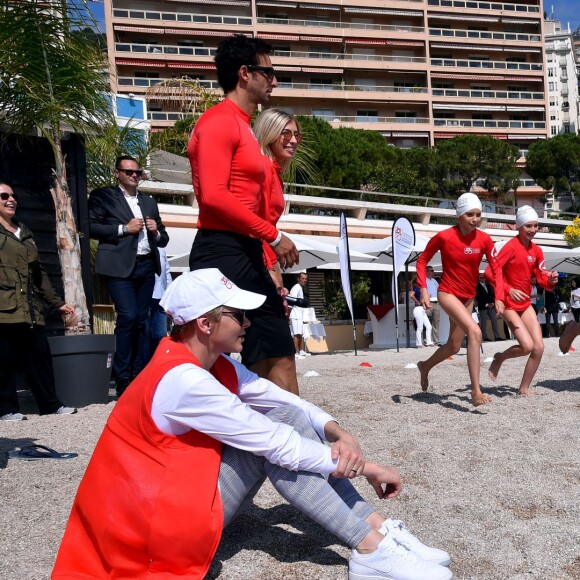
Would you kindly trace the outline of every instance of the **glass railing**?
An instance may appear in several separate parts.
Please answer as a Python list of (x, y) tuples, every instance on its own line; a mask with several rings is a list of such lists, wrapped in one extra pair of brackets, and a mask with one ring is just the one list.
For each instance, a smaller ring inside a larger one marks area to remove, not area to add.
[(297, 51), (284, 51), (276, 50), (272, 53), (274, 57), (297, 59), (297, 58), (306, 59), (348, 60), (360, 60), (365, 61), (388, 62), (423, 63), (427, 62), (425, 57), (414, 57), (393, 55), (359, 54), (352, 54), (325, 52), (307, 51), (309, 52)]
[(191, 113), (172, 112), (154, 111), (148, 111), (147, 116), (149, 120), (154, 121), (175, 122), (191, 116)]
[(185, 46), (149, 44), (126, 43), (115, 43), (115, 50), (118, 52), (145, 53), (152, 54), (159, 54), (185, 56), (198, 56), (213, 57), (216, 52), (217, 48), (212, 48)]
[(452, 29), (429, 28), (429, 33), (431, 36), (442, 37), (464, 38), (490, 40), (514, 41), (519, 42), (541, 42), (541, 35), (520, 33), (470, 30)]
[(306, 90), (344, 91), (353, 92), (359, 91), (364, 92), (382, 92), (405, 93), (427, 93), (427, 87), (399, 87), (391, 85), (378, 86), (372, 85), (356, 85), (321, 83), (306, 83), (284, 82), (278, 82), (277, 89)]
[(369, 23), (356, 23), (335, 21), (317, 20), (304, 20), (285, 18), (273, 18), (257, 17), (256, 21), (259, 24), (282, 26), (310, 27), (363, 30), (373, 30), (397, 32), (423, 33), (425, 29), (422, 27), (403, 25), (388, 25)]
[(517, 62), (477, 60), (464, 59), (430, 58), (431, 66), (454, 67), (460, 67), (486, 69), (532, 71), (540, 71), (544, 69), (542, 63), (535, 63)]
[(543, 100), (545, 95), (541, 92), (513, 91), (470, 90), (468, 89), (444, 89), (432, 88), (432, 95), (434, 96), (472, 98), (503, 99), (532, 100)]
[(456, 8), (465, 8), (481, 10), (493, 10), (508, 11), (520, 13), (539, 13), (540, 8), (537, 6), (522, 4), (488, 2), (481, 2), (470, 0), (428, 0), (428, 5), (432, 6), (436, 6)]
[(434, 119), (433, 123), (435, 127), (461, 127), (484, 128), (490, 128), (497, 129), (501, 128), (520, 129), (546, 129), (546, 121), (500, 120), (460, 119)]
[(421, 117), (393, 117), (371, 116), (364, 115), (350, 116), (343, 116), (324, 114), (318, 114), (314, 115), (308, 115), (314, 117), (321, 118), (329, 122), (352, 123), (371, 123), (394, 124), (424, 124), (429, 123), (429, 119)]
[(156, 21), (175, 22), (202, 24), (218, 24), (229, 25), (252, 26), (252, 18), (243, 16), (220, 15), (198, 14), (175, 12), (140, 10), (113, 9), (113, 18), (123, 18), (143, 20), (147, 20), (149, 26)]

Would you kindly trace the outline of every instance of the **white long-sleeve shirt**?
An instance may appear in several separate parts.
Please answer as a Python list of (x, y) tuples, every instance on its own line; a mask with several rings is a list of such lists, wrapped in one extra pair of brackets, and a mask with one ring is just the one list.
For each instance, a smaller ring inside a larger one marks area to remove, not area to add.
[(334, 472), (339, 461), (332, 461), (330, 448), (322, 443), (301, 437), (291, 426), (272, 421), (263, 414), (277, 407), (291, 405), (297, 406), (305, 413), (313, 427), (321, 438), (325, 439), (324, 426), (334, 418), (314, 405), (262, 378), (228, 357), (233, 364), (238, 377), (238, 396), (234, 395), (207, 371), (192, 364), (184, 364), (171, 369), (160, 381), (153, 398), (152, 407), (152, 417), (159, 429), (166, 434), (178, 435), (193, 429), (206, 434), (228, 445), (265, 457), (269, 462), (294, 471), (301, 470), (327, 474)]

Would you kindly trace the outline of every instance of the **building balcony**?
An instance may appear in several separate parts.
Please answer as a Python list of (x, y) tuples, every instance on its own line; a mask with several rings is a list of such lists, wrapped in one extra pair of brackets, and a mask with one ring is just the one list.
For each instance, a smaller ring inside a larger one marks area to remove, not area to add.
[(274, 66), (279, 65), (297, 66), (302, 65), (327, 67), (332, 66), (337, 67), (347, 67), (351, 68), (354, 65), (377, 68), (384, 68), (379, 65), (385, 63), (397, 63), (408, 66), (410, 64), (423, 65), (427, 62), (425, 57), (421, 57), (383, 54), (354, 54), (338, 52), (294, 51), (285, 51), (275, 50), (272, 54)]
[(328, 33), (328, 29), (333, 29), (337, 31), (371, 31), (423, 34), (425, 30), (424, 27), (405, 25), (393, 25), (369, 23), (362, 23), (338, 21), (315, 20), (309, 19), (277, 18), (262, 17), (257, 17), (256, 21), (258, 25), (266, 25), (270, 31), (272, 26), (308, 28), (319, 28), (324, 29)]
[(487, 10), (506, 12), (510, 12), (520, 14), (540, 14), (540, 7), (536, 5), (505, 3), (485, 1), (461, 0), (428, 0), (428, 6), (437, 6), (456, 9), (458, 8), (462, 9)]
[(543, 63), (512, 62), (508, 61), (494, 61), (482, 60), (460, 59), (436, 58), (430, 58), (431, 67), (448, 67), (476, 69), (498, 70), (517, 71), (543, 71)]
[(130, 43), (120, 43), (115, 43), (115, 51), (119, 53), (136, 53), (140, 55), (155, 55), (156, 58), (162, 55), (168, 55), (172, 57), (179, 56), (212, 57), (212, 60), (215, 55), (217, 48), (169, 45)]
[(399, 130), (405, 126), (410, 127), (415, 131), (428, 131), (431, 127), (429, 118), (425, 117), (394, 117), (362, 115), (343, 116), (333, 115), (306, 115), (324, 119), (334, 127), (347, 127), (380, 131)]
[(546, 130), (546, 121), (515, 120), (463, 119), (440, 119), (434, 118), (433, 125), (437, 128), (465, 128), (488, 129), (503, 129), (536, 130)]
[(541, 35), (535, 34), (518, 33), (512, 32), (486, 31), (458, 29), (436, 28), (429, 28), (429, 35), (433, 37), (442, 38), (440, 37), (463, 39), (486, 40), (492, 40), (506, 42), (541, 42)]
[(543, 92), (513, 91), (497, 90), (499, 91), (485, 90), (455, 89), (444, 89), (432, 88), (432, 96), (437, 97), (464, 98), (476, 98), (499, 100), (509, 99), (518, 100), (542, 100), (546, 97)]
[(173, 25), (177, 23), (184, 24), (207, 25), (217, 25), (245, 27), (251, 27), (253, 23), (251, 16), (220, 15), (218, 14), (197, 14), (193, 13), (127, 9), (126, 9), (113, 9), (113, 19), (126, 19), (147, 21), (147, 25), (150, 26), (157, 24)]
[[(152, 78), (130, 77), (124, 76), (117, 78), (118, 87), (120, 91), (143, 92), (163, 81), (169, 80), (169, 78)], [(219, 90), (220, 88), (217, 80), (198, 80), (199, 85), (205, 88), (213, 90)]]

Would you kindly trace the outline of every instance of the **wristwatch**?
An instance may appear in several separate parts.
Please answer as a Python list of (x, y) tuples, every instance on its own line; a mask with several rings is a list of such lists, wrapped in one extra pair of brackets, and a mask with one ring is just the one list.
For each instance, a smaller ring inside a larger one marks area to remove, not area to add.
[(129, 232), (129, 230), (128, 225), (123, 225), (122, 228), (122, 233), (123, 235), (127, 235)]

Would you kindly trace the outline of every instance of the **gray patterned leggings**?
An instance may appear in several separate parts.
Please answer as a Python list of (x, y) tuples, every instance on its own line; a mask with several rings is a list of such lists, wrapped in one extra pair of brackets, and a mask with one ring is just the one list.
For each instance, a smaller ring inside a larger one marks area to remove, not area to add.
[[(356, 547), (373, 528), (364, 520), (375, 511), (358, 493), (348, 479), (341, 479), (305, 471), (291, 471), (270, 463), (262, 457), (226, 445), (223, 449), (218, 483), (224, 510), (224, 528), (231, 523), (245, 504), (250, 502), (267, 477), (283, 498), (311, 519), (339, 538), (350, 547)], [(288, 424), (304, 437), (320, 441), (319, 437), (302, 411), (294, 406), (275, 408), (266, 415), (273, 421)]]

